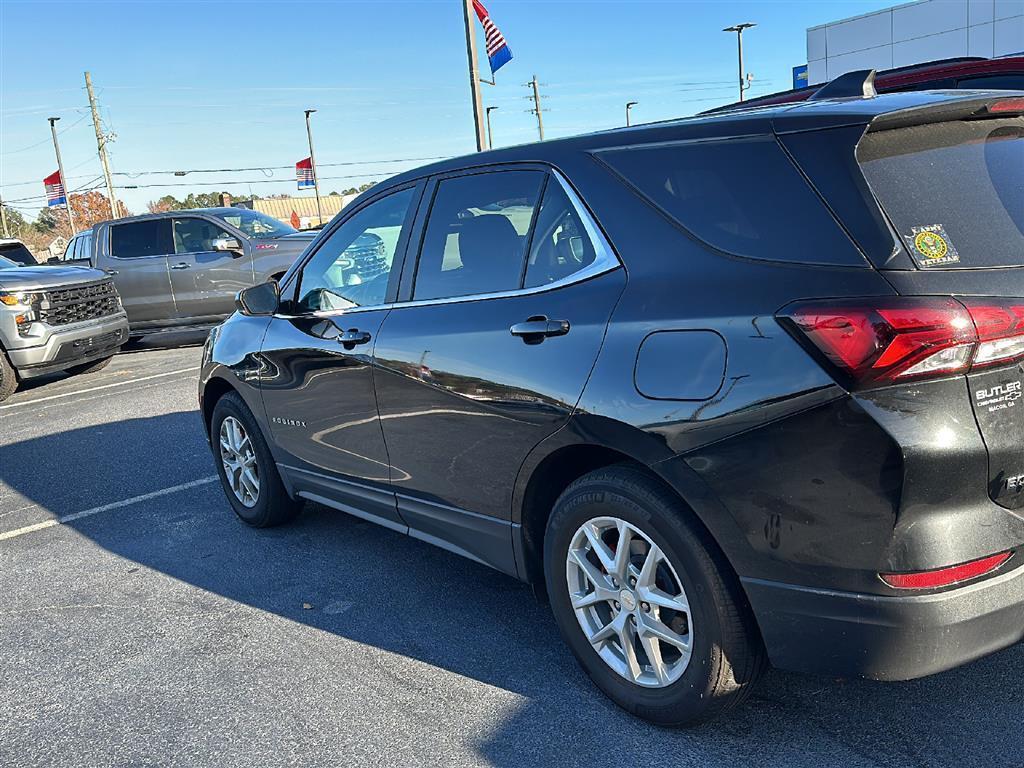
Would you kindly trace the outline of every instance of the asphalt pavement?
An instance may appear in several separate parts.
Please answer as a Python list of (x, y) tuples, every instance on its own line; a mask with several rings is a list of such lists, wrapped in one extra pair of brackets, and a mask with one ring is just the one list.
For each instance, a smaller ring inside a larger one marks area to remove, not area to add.
[(237, 521), (223, 496), (196, 409), (198, 347), (150, 346), (119, 355), (106, 371), (82, 378), (51, 377), (19, 391), (0, 408), (0, 766), (43, 766), (596, 766), (1019, 766), (1024, 765), (1022, 713), (1024, 647), (1013, 648), (949, 673), (910, 683), (886, 684), (770, 672), (746, 707), (717, 722), (686, 730), (657, 729), (620, 711), (590, 684), (559, 639), (553, 620), (526, 586), (476, 563), (320, 506), (310, 505), (292, 526), (256, 532)]

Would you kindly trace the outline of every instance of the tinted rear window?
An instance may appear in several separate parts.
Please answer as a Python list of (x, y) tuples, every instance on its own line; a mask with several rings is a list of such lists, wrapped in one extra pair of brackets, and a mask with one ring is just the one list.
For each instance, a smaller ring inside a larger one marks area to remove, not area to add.
[(865, 260), (836, 222), (817, 194), (812, 190), (772, 136), (650, 145), (601, 152), (600, 157), (639, 191), (692, 234), (721, 251), (749, 258), (812, 264), (866, 266)]
[(110, 227), (111, 254), (118, 258), (133, 258), (174, 253), (171, 237), (170, 219), (153, 219), (130, 223), (114, 225)]
[(920, 268), (958, 269), (984, 267), (1024, 266), (1024, 118), (946, 122), (866, 134), (856, 153), (869, 185)]

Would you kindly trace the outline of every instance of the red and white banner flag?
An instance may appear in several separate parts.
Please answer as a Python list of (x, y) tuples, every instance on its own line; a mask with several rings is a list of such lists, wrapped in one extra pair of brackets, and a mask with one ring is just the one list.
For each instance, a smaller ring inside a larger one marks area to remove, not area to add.
[(314, 187), (314, 179), (311, 156), (296, 163), (296, 169), (297, 187), (299, 190)]
[(58, 170), (43, 179), (48, 205), (49, 206), (66, 205), (66, 194), (65, 187)]

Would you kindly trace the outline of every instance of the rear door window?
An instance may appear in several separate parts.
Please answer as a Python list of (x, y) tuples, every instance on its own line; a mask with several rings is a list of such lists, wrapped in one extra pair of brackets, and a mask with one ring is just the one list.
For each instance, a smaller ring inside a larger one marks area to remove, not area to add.
[(417, 300), (485, 294), (515, 290), (521, 287), (531, 227), (546, 176), (545, 172), (510, 170), (459, 176), (440, 181), (432, 204), (420, 252), (413, 297)]
[(135, 258), (159, 255), (167, 255), (174, 252), (171, 234), (171, 219), (151, 219), (142, 221), (113, 225), (110, 228), (111, 255), (117, 258)]
[(857, 157), (870, 188), (920, 268), (961, 269), (991, 267), (1024, 266), (1024, 116), (1004, 119), (946, 122), (868, 133), (858, 146)]
[(694, 141), (630, 147), (600, 152), (599, 157), (650, 201), (690, 233), (720, 251), (747, 258), (811, 264), (866, 266), (865, 260), (814, 191), (771, 135), (722, 140)]

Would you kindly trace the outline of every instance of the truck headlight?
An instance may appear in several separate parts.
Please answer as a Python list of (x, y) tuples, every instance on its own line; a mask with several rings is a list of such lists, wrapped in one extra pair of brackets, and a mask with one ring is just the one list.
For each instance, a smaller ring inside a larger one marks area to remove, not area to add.
[(32, 299), (32, 294), (25, 292), (0, 292), (0, 303), (8, 306), (29, 305)]

